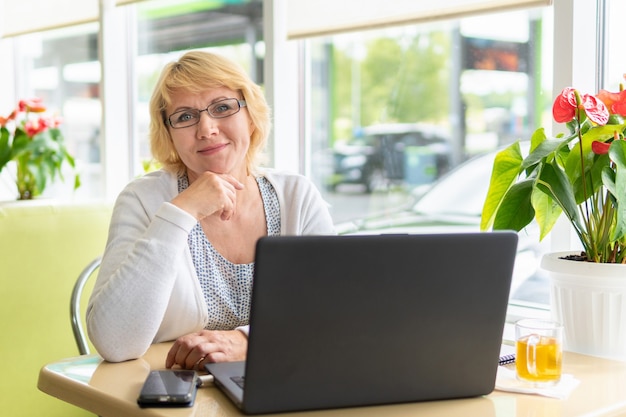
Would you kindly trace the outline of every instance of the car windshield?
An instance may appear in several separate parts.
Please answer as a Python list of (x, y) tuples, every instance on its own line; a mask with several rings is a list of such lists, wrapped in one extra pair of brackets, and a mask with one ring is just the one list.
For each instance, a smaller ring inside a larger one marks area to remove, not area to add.
[(463, 164), (459, 168), (454, 170), (433, 185), (417, 202), (413, 207), (414, 211), (421, 214), (438, 215), (457, 215), (475, 217), (480, 217), (487, 192), (495, 153), (491, 152), (484, 155), (476, 157)]

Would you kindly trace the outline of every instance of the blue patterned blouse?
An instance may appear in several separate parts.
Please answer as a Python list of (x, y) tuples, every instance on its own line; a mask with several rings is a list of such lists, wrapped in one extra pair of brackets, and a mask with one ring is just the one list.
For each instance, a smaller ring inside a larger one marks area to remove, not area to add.
[[(208, 310), (209, 320), (206, 328), (214, 330), (228, 330), (249, 324), (249, 316), (254, 267), (254, 263), (244, 264), (235, 264), (225, 259), (211, 244), (204, 233), (199, 222), (193, 229), (189, 236), (188, 241), (192, 258), (204, 295)], [(276, 192), (273, 187), (265, 177), (257, 177), (257, 181), (262, 196), (269, 236), (280, 234), (280, 209)], [(178, 179), (179, 193), (188, 187), (188, 179), (185, 175)]]

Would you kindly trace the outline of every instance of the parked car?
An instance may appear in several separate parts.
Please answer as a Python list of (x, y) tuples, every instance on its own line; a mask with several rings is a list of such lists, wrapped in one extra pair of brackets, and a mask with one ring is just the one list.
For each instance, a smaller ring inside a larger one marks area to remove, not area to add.
[(430, 183), (450, 169), (450, 137), (439, 128), (432, 125), (416, 123), (417, 124), (391, 124), (371, 126), (363, 129), (362, 133), (347, 144), (339, 145), (333, 150), (333, 163), (334, 171), (329, 186), (333, 189), (342, 184), (361, 184), (366, 192), (371, 192), (379, 187), (397, 183), (415, 185)]
[[(482, 208), (489, 184), (493, 162), (496, 151), (474, 158), (462, 164), (435, 182), (409, 206), (400, 208), (397, 212), (357, 219), (337, 225), (340, 234), (413, 233), (479, 232)], [(519, 233), (519, 241), (511, 294), (512, 298), (542, 304), (549, 304), (549, 288), (546, 274), (539, 267), (541, 257), (547, 250), (547, 244), (539, 242), (539, 232), (536, 224), (532, 223), (527, 229)], [(526, 142), (522, 146), (530, 146)]]

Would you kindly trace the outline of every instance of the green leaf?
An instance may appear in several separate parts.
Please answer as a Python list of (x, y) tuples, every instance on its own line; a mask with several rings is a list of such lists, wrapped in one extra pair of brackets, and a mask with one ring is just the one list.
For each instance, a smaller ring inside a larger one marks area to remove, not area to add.
[(495, 216), (493, 227), (494, 230), (511, 230), (520, 231), (525, 227), (533, 220), (535, 212), (531, 203), (531, 196), (533, 188), (533, 179), (524, 179), (511, 186), (501, 203)]
[(534, 187), (531, 197), (531, 202), (535, 212), (535, 218), (540, 230), (540, 240), (543, 240), (553, 228), (560, 215), (562, 214), (562, 210), (549, 195)]
[(35, 159), (30, 161), (28, 165), (35, 177), (35, 182), (36, 186), (35, 195), (39, 195), (45, 189), (47, 182), (48, 177), (46, 173), (46, 162), (44, 158), (40, 156)]
[(4, 167), (11, 159), (11, 152), (12, 154), (11, 148), (9, 145), (9, 133), (7, 128), (3, 126), (4, 127), (0, 127), (0, 172)]
[[(592, 150), (591, 146), (593, 141), (600, 139), (600, 135), (595, 134), (599, 127), (590, 130), (583, 136), (582, 149), (582, 159), (581, 156), (581, 143), (576, 143), (567, 157), (565, 165), (565, 171), (573, 186), (575, 201), (579, 204), (585, 201), (602, 186), (602, 178), (601, 174), (603, 167), (609, 165), (609, 159), (608, 155), (596, 155)], [(606, 130), (612, 135), (613, 130)], [(581, 168), (584, 167), (584, 174)], [(603, 141), (607, 137), (602, 137)], [(583, 184), (583, 177), (585, 182)]]
[(480, 227), (483, 231), (491, 228), (493, 224), (496, 213), (499, 211), (499, 207), (505, 195), (520, 173), (520, 168), (523, 161), (519, 144), (519, 142), (516, 142), (499, 152), (495, 157), (489, 187), (483, 208)]
[(546, 136), (543, 128), (538, 128), (531, 138), (531, 147), (529, 155), (524, 160), (522, 167), (525, 171), (533, 168), (551, 154), (555, 152), (555, 150), (562, 146), (563, 142), (554, 140), (548, 140)]
[(599, 141), (604, 142), (609, 139), (614, 137), (614, 132), (621, 133), (626, 129), (626, 124), (607, 124), (603, 126), (594, 126), (594, 128), (587, 131), (584, 136), (584, 141), (590, 147), (592, 141)]
[(530, 140), (531, 144), (530, 151), (531, 153), (543, 143), (547, 138), (545, 134), (545, 129), (543, 128), (538, 128), (532, 135)]
[(608, 165), (603, 167), (602, 176), (603, 184), (608, 190), (614, 197), (617, 193), (615, 183), (616, 175), (615, 171)]
[(573, 188), (566, 175), (555, 162), (544, 164), (544, 166), (537, 181), (537, 188), (545, 193), (557, 203), (578, 231), (582, 230), (576, 203), (573, 196)]
[(622, 140), (616, 140), (611, 145), (609, 149), (609, 155), (611, 159), (615, 164), (616, 168), (615, 179), (615, 186), (613, 191), (611, 191), (617, 202), (617, 219), (616, 226), (612, 235), (611, 240), (615, 241), (623, 238), (626, 234), (626, 141)]
[(535, 216), (535, 212), (531, 203), (531, 196), (533, 188), (533, 179), (526, 179), (513, 184), (505, 196), (499, 208), (493, 223), (493, 230), (514, 230), (518, 232), (528, 225), (532, 221)]
[(63, 147), (62, 151), (65, 158), (71, 167), (74, 168), (76, 167), (74, 157), (70, 154), (69, 153), (65, 147)]
[[(603, 186), (602, 177), (602, 172), (604, 167), (608, 167), (610, 163), (608, 154), (594, 156), (594, 158), (587, 160), (585, 167), (585, 173), (584, 177), (577, 175), (575, 179), (570, 180), (573, 186), (575, 200), (578, 205), (589, 199), (589, 197), (597, 193), (599, 189)], [(583, 177), (585, 182), (583, 183)]]
[(589, 175), (593, 178), (592, 184), (593, 188), (593, 192), (597, 191), (602, 185), (601, 177), (603, 169), (610, 166), (610, 157), (606, 154), (601, 155), (595, 155), (592, 168), (590, 170)]
[[(564, 170), (567, 175), (572, 183), (580, 179), (581, 175), (581, 150), (580, 141), (572, 147), (571, 151), (565, 160)], [(587, 153), (591, 151), (591, 147), (589, 143), (589, 146), (583, 146), (583, 152), (585, 156), (582, 161), (587, 165), (587, 161), (591, 159)]]
[(46, 133), (35, 135), (30, 142), (29, 147), (35, 154), (39, 155), (44, 154), (53, 155), (57, 155), (61, 153), (61, 148), (59, 142), (55, 141)]
[(13, 159), (20, 154), (27, 151), (30, 143), (30, 139), (25, 133), (18, 129), (17, 128), (13, 140), (12, 147), (13, 151), (12, 152), (12, 159)]

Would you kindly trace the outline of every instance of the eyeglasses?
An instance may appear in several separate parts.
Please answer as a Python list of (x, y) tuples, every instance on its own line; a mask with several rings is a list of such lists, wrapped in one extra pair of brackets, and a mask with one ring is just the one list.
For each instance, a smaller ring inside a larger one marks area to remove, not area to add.
[(234, 98), (228, 98), (212, 103), (203, 110), (195, 109), (186, 109), (175, 112), (170, 115), (167, 120), (171, 127), (176, 129), (188, 127), (198, 124), (200, 121), (201, 113), (206, 111), (209, 116), (215, 119), (225, 118), (233, 115), (239, 112), (242, 107), (246, 107), (246, 101)]

